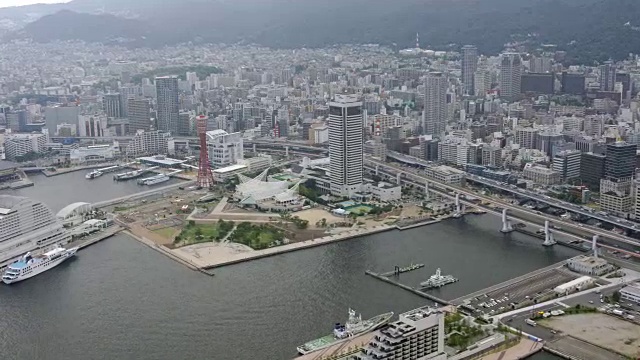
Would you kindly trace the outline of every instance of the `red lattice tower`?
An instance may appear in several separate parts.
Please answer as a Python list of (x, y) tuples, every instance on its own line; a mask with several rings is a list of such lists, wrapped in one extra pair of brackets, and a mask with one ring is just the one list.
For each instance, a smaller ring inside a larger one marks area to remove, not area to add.
[(214, 182), (208, 156), (208, 151), (206, 141), (206, 132), (208, 117), (203, 115), (201, 115), (196, 117), (197, 132), (199, 137), (200, 143), (200, 154), (198, 175), (197, 180), (197, 184), (199, 187), (206, 188), (213, 186)]

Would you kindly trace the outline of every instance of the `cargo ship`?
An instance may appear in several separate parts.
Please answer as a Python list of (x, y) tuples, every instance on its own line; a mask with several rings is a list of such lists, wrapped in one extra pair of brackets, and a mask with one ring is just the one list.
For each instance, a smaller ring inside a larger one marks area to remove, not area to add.
[(349, 318), (345, 324), (336, 323), (332, 334), (310, 341), (297, 347), (297, 352), (303, 355), (322, 349), (323, 349), (346, 340), (349, 338), (369, 332), (373, 331), (388, 323), (395, 313), (391, 312), (381, 314), (367, 320), (362, 320), (360, 313), (357, 316), (355, 310), (349, 308)]

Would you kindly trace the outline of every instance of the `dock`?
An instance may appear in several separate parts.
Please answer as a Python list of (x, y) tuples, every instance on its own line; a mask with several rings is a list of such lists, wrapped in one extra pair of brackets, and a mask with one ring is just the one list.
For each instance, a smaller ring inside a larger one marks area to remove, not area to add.
[(365, 274), (373, 277), (384, 282), (394, 285), (415, 294), (419, 296), (430, 300), (442, 305), (450, 305), (452, 304), (448, 301), (422, 291), (416, 288), (406, 285), (399, 283), (399, 282), (382, 275), (374, 272), (370, 270), (366, 270)]
[(101, 231), (85, 237), (81, 239), (70, 242), (67, 246), (70, 247), (77, 247), (80, 249), (90, 246), (110, 237), (125, 229), (118, 225), (112, 225), (107, 228)]
[(406, 230), (418, 227), (434, 224), (439, 222), (442, 220), (429, 217), (428, 218), (422, 219), (417, 219), (413, 221), (405, 222), (407, 221), (401, 221), (399, 222), (395, 225), (396, 229), (401, 230)]
[(405, 267), (394, 266), (396, 267), (393, 269), (395, 270), (380, 274), (382, 276), (388, 277), (393, 275), (397, 276), (401, 274), (422, 268), (426, 265), (424, 264), (410, 264), (409, 266)]

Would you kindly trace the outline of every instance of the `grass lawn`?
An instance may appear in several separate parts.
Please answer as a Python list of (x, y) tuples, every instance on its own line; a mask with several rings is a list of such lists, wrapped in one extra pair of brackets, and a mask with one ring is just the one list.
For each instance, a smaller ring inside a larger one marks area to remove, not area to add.
[(350, 212), (362, 215), (365, 214), (369, 213), (371, 211), (372, 207), (366, 205), (360, 204), (361, 205), (351, 206), (344, 209)]
[(158, 230), (153, 230), (153, 232), (167, 239), (171, 239), (175, 234), (179, 230), (173, 227), (166, 227), (168, 228), (156, 229)]
[(222, 240), (234, 226), (234, 222), (230, 221), (224, 221), (220, 220), (219, 222), (210, 224), (196, 224), (192, 221), (186, 224), (179, 235), (174, 241), (175, 245), (183, 246), (200, 243), (218, 241)]
[(254, 225), (247, 222), (244, 222), (240, 224), (231, 236), (231, 241), (243, 244), (257, 250), (266, 248), (270, 246), (273, 246), (275, 241), (281, 241), (284, 239), (284, 235), (283, 231), (268, 225)]

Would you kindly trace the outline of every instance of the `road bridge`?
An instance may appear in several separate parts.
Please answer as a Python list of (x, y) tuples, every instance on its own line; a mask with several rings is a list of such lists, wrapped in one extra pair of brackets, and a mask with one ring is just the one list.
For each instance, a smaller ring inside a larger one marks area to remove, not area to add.
[[(467, 173), (466, 179), (490, 187), (495, 188), (500, 190), (522, 198), (526, 198), (558, 208), (609, 223), (614, 224), (615, 226), (630, 230), (640, 230), (640, 226), (627, 221), (618, 217), (600, 214), (592, 210), (588, 210), (578, 205), (556, 199), (528, 190), (515, 187), (490, 179)], [(434, 163), (392, 151), (388, 151), (386, 157), (409, 165), (423, 167), (433, 166)]]
[[(454, 199), (456, 193), (465, 195), (500, 206), (500, 207), (526, 214), (534, 219), (539, 218), (543, 223), (546, 219), (557, 222), (559, 220), (543, 214), (539, 214), (523, 207), (519, 207), (501, 200), (479, 194), (467, 189), (451, 184), (445, 184), (425, 176), (416, 174), (390, 164), (379, 161), (371, 158), (365, 157), (365, 167), (371, 171), (384, 172), (391, 179), (400, 179), (400, 181), (409, 182), (418, 186), (423, 186), (430, 184), (428, 187), (429, 191), (440, 191), (440, 194)], [(640, 241), (625, 236), (612, 233), (592, 226), (580, 224), (580, 225), (567, 221), (560, 221), (565, 226), (580, 231), (586, 231), (600, 236), (636, 246), (640, 246)], [(474, 207), (478, 204), (471, 203)], [(451, 191), (454, 195), (449, 194)]]

